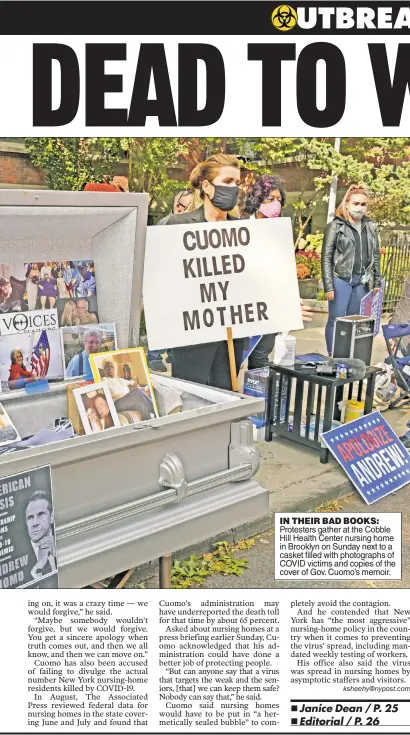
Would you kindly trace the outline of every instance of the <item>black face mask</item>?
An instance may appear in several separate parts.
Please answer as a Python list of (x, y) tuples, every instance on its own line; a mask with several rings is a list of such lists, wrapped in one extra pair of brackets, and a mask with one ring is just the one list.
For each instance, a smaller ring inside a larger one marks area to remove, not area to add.
[(234, 208), (237, 203), (238, 198), (239, 194), (239, 187), (235, 186), (214, 185), (214, 195), (211, 201), (214, 206), (222, 211), (226, 211), (228, 212)]

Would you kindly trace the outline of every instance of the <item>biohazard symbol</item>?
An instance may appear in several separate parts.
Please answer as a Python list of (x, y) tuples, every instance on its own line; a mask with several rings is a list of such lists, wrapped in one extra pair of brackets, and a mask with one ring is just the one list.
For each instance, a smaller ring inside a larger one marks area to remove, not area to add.
[(288, 31), (292, 29), (297, 23), (297, 13), (295, 9), (290, 6), (286, 5), (280, 5), (273, 11), (272, 16), (272, 23), (274, 27), (278, 30), (283, 31)]

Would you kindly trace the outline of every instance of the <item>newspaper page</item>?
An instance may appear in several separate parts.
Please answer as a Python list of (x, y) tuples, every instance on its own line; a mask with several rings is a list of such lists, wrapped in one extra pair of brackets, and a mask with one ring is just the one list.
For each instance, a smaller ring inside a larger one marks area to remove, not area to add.
[(0, 564), (2, 652), (0, 733), (319, 733), (409, 733), (410, 723), (410, 136), (410, 5), (400, 1), (250, 2), (24, 2), (2, 2), (0, 165)]

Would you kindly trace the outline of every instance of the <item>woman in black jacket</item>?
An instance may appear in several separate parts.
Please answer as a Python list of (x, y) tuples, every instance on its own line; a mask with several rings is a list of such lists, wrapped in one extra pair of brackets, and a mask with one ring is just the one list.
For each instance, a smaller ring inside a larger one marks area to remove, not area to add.
[[(240, 175), (240, 163), (236, 157), (224, 154), (215, 154), (195, 167), (191, 174), (190, 180), (191, 188), (199, 190), (204, 205), (193, 211), (180, 214), (171, 214), (165, 225), (223, 221), (236, 219), (228, 214), (236, 205), (239, 193)], [(172, 348), (172, 373), (173, 377), (228, 390), (232, 389), (227, 342), (223, 341), (182, 347)], [(244, 346), (244, 339), (235, 339), (234, 344), (237, 373), (239, 373)]]
[[(267, 174), (263, 174), (256, 179), (254, 183), (250, 186), (246, 199), (243, 218), (249, 217), (258, 219), (269, 218), (275, 218), (281, 215), (281, 211), (286, 203), (286, 195), (283, 182), (278, 176)], [(248, 358), (248, 369), (255, 369), (265, 367), (269, 364), (269, 357), (274, 348), (276, 334), (264, 334)]]
[(371, 290), (378, 291), (381, 285), (379, 244), (376, 224), (367, 216), (368, 194), (364, 187), (353, 185), (347, 191), (333, 221), (326, 226), (322, 250), (322, 278), (329, 306), (329, 315), (325, 333), (328, 355), (332, 354), (335, 319), (340, 317), (360, 314), (360, 301)]

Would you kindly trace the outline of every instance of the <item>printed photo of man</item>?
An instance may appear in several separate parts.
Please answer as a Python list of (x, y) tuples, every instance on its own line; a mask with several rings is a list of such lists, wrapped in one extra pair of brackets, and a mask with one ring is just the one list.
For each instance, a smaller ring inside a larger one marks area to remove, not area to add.
[(75, 323), (80, 325), (84, 325), (99, 322), (96, 314), (89, 312), (89, 301), (85, 298), (80, 298), (77, 300), (76, 309), (77, 311), (76, 316)]
[(96, 330), (89, 329), (84, 333), (84, 350), (80, 353), (74, 356), (67, 365), (66, 372), (66, 377), (76, 377), (91, 374), (91, 367), (89, 361), (89, 355), (93, 353), (97, 353), (101, 351), (101, 334)]
[(56, 548), (53, 532), (54, 518), (51, 498), (46, 491), (36, 491), (30, 498), (26, 506), (25, 514), (25, 518), (28, 535), (30, 539), (32, 550), (29, 561), (29, 567), (31, 571), (31, 577), (35, 580), (57, 571)]

